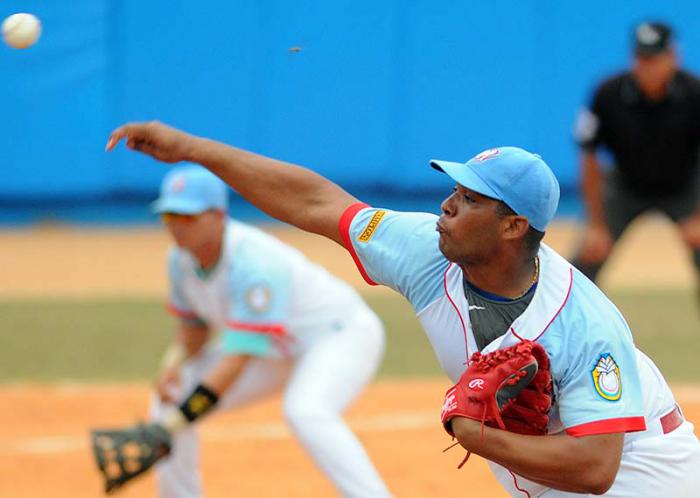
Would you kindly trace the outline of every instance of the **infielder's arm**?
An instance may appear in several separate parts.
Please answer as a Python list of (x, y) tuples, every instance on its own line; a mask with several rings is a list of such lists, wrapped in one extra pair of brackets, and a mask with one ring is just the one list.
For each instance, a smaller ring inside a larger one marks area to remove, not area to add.
[(111, 151), (121, 139), (125, 139), (128, 147), (152, 156), (161, 161), (170, 163), (189, 161), (203, 165), (221, 178), (250, 202), (271, 216), (307, 231), (323, 235), (343, 245), (338, 223), (344, 211), (358, 200), (337, 185), (308, 169), (235, 148), (219, 142), (194, 136), (156, 122), (127, 124), (117, 129), (111, 134), (106, 148)]
[(155, 382), (155, 391), (163, 402), (173, 402), (171, 387), (180, 383), (180, 368), (185, 361), (200, 352), (209, 339), (210, 333), (208, 325), (192, 320), (180, 320), (173, 340), (166, 350), (161, 361), (160, 371)]
[(552, 488), (568, 492), (601, 494), (607, 491), (614, 481), (620, 464), (624, 437), (622, 433), (576, 437), (565, 434), (546, 436), (527, 436), (484, 426), (484, 434), (482, 439), (482, 427), (479, 422), (462, 417), (457, 417), (452, 420), (452, 427), (458, 440), (463, 447), (526, 478)]
[(238, 355), (227, 355), (216, 365), (188, 395), (179, 407), (173, 407), (160, 422), (170, 434), (177, 433), (209, 411), (218, 403), (219, 399), (225, 392), (238, 378), (252, 356), (245, 354)]
[(216, 393), (220, 397), (238, 378), (249, 361), (252, 357), (251, 355), (243, 354), (225, 356), (215, 368), (202, 380), (202, 384), (206, 386)]
[(209, 339), (210, 335), (209, 327), (205, 324), (192, 322), (181, 320), (178, 327), (175, 340), (182, 348), (186, 359), (198, 354), (202, 349)]

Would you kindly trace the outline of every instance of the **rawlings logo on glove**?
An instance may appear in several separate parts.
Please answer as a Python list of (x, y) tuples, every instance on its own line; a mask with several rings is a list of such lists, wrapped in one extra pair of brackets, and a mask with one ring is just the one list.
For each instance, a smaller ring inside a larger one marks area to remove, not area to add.
[(473, 379), (473, 380), (469, 382), (468, 387), (473, 390), (483, 390), (484, 388), (484, 380), (480, 378), (478, 379)]
[(548, 414), (552, 401), (552, 385), (549, 358), (540, 344), (530, 341), (524, 341), (511, 347), (486, 354), (476, 353), (470, 358), (469, 366), (455, 386), (447, 391), (442, 410), (441, 419), (446, 431), (454, 437), (450, 421), (457, 415), (479, 421), (485, 425), (522, 434), (542, 435), (547, 433)]

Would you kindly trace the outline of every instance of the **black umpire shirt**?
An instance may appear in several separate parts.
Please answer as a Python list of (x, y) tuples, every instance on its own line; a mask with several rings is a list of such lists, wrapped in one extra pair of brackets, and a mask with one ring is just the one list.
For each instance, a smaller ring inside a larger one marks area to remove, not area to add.
[(679, 70), (669, 86), (666, 97), (660, 101), (651, 101), (645, 97), (629, 71), (606, 80), (597, 88), (590, 108), (583, 111), (579, 117), (576, 128), (577, 141), (585, 149), (592, 150), (601, 145), (612, 154), (623, 186), (642, 195), (662, 196), (676, 193), (690, 187), (699, 171), (700, 131), (700, 80), (687, 72)]

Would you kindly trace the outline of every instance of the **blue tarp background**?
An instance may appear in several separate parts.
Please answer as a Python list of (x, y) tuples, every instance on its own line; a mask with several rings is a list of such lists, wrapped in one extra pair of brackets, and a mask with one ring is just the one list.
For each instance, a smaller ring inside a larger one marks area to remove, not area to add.
[(0, 6), (0, 18), (19, 11), (36, 13), (42, 20), (44, 32), (39, 44), (27, 51), (0, 47), (1, 148), (0, 221), (20, 223), (48, 218), (99, 221), (132, 220), (135, 212), (146, 218), (145, 201), (154, 196), (164, 168), (127, 150), (105, 155), (103, 149), (109, 130), (127, 120), (158, 119), (193, 132), (308, 166), (342, 184), (358, 196), (428, 199), (450, 189), (444, 178), (427, 168), (429, 158), (464, 160), (486, 148), (499, 145), (520, 145), (542, 154), (556, 172), (565, 191), (574, 193), (577, 181), (576, 151), (570, 133), (577, 109), (586, 101), (596, 80), (628, 64), (632, 25), (648, 17), (669, 21), (676, 27), (685, 66), (700, 69), (700, 34), (695, 28), (700, 10), (697, 1), (562, 2), (551, 0), (520, 0), (452, 2), (381, 0), (287, 1), (275, 0), (193, 1), (171, 0), (110, 0), (32, 1), (4, 0)]

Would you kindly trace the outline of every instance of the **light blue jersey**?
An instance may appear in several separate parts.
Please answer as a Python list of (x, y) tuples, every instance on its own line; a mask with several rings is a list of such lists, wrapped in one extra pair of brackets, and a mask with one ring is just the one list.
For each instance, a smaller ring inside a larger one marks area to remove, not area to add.
[(222, 333), (221, 338), (226, 352), (232, 354), (249, 354), (259, 356), (292, 356), (301, 351), (321, 332), (341, 318), (345, 310), (364, 305), (360, 297), (348, 285), (332, 276), (323, 268), (309, 261), (299, 252), (259, 229), (231, 220), (226, 225), (220, 260), (211, 271), (203, 273), (192, 255), (176, 246), (171, 249), (168, 260), (168, 269), (170, 288), (169, 309), (184, 320), (197, 320)]
[[(549, 433), (564, 431), (574, 436), (623, 432), (630, 438), (640, 437), (656, 427), (660, 418), (675, 409), (675, 401), (669, 388), (654, 364), (635, 347), (630, 330), (618, 310), (595, 285), (552, 249), (543, 244), (540, 250), (540, 279), (532, 300), (525, 311), (496, 339), (484, 348), (484, 352), (507, 347), (523, 339), (534, 340), (543, 345), (550, 358), (555, 391), (554, 404), (550, 416)], [(469, 306), (464, 292), (462, 271), (459, 266), (448, 262), (439, 250), (439, 235), (435, 230), (438, 217), (432, 214), (395, 212), (357, 204), (346, 211), (339, 223), (345, 244), (367, 283), (389, 286), (407, 298), (413, 306), (443, 369), (455, 383), (464, 371), (467, 360), (477, 349), (470, 323)], [(513, 478), (498, 465), (498, 478), (509, 489), (513, 488)], [(546, 489), (534, 483), (528, 483), (533, 491)]]

